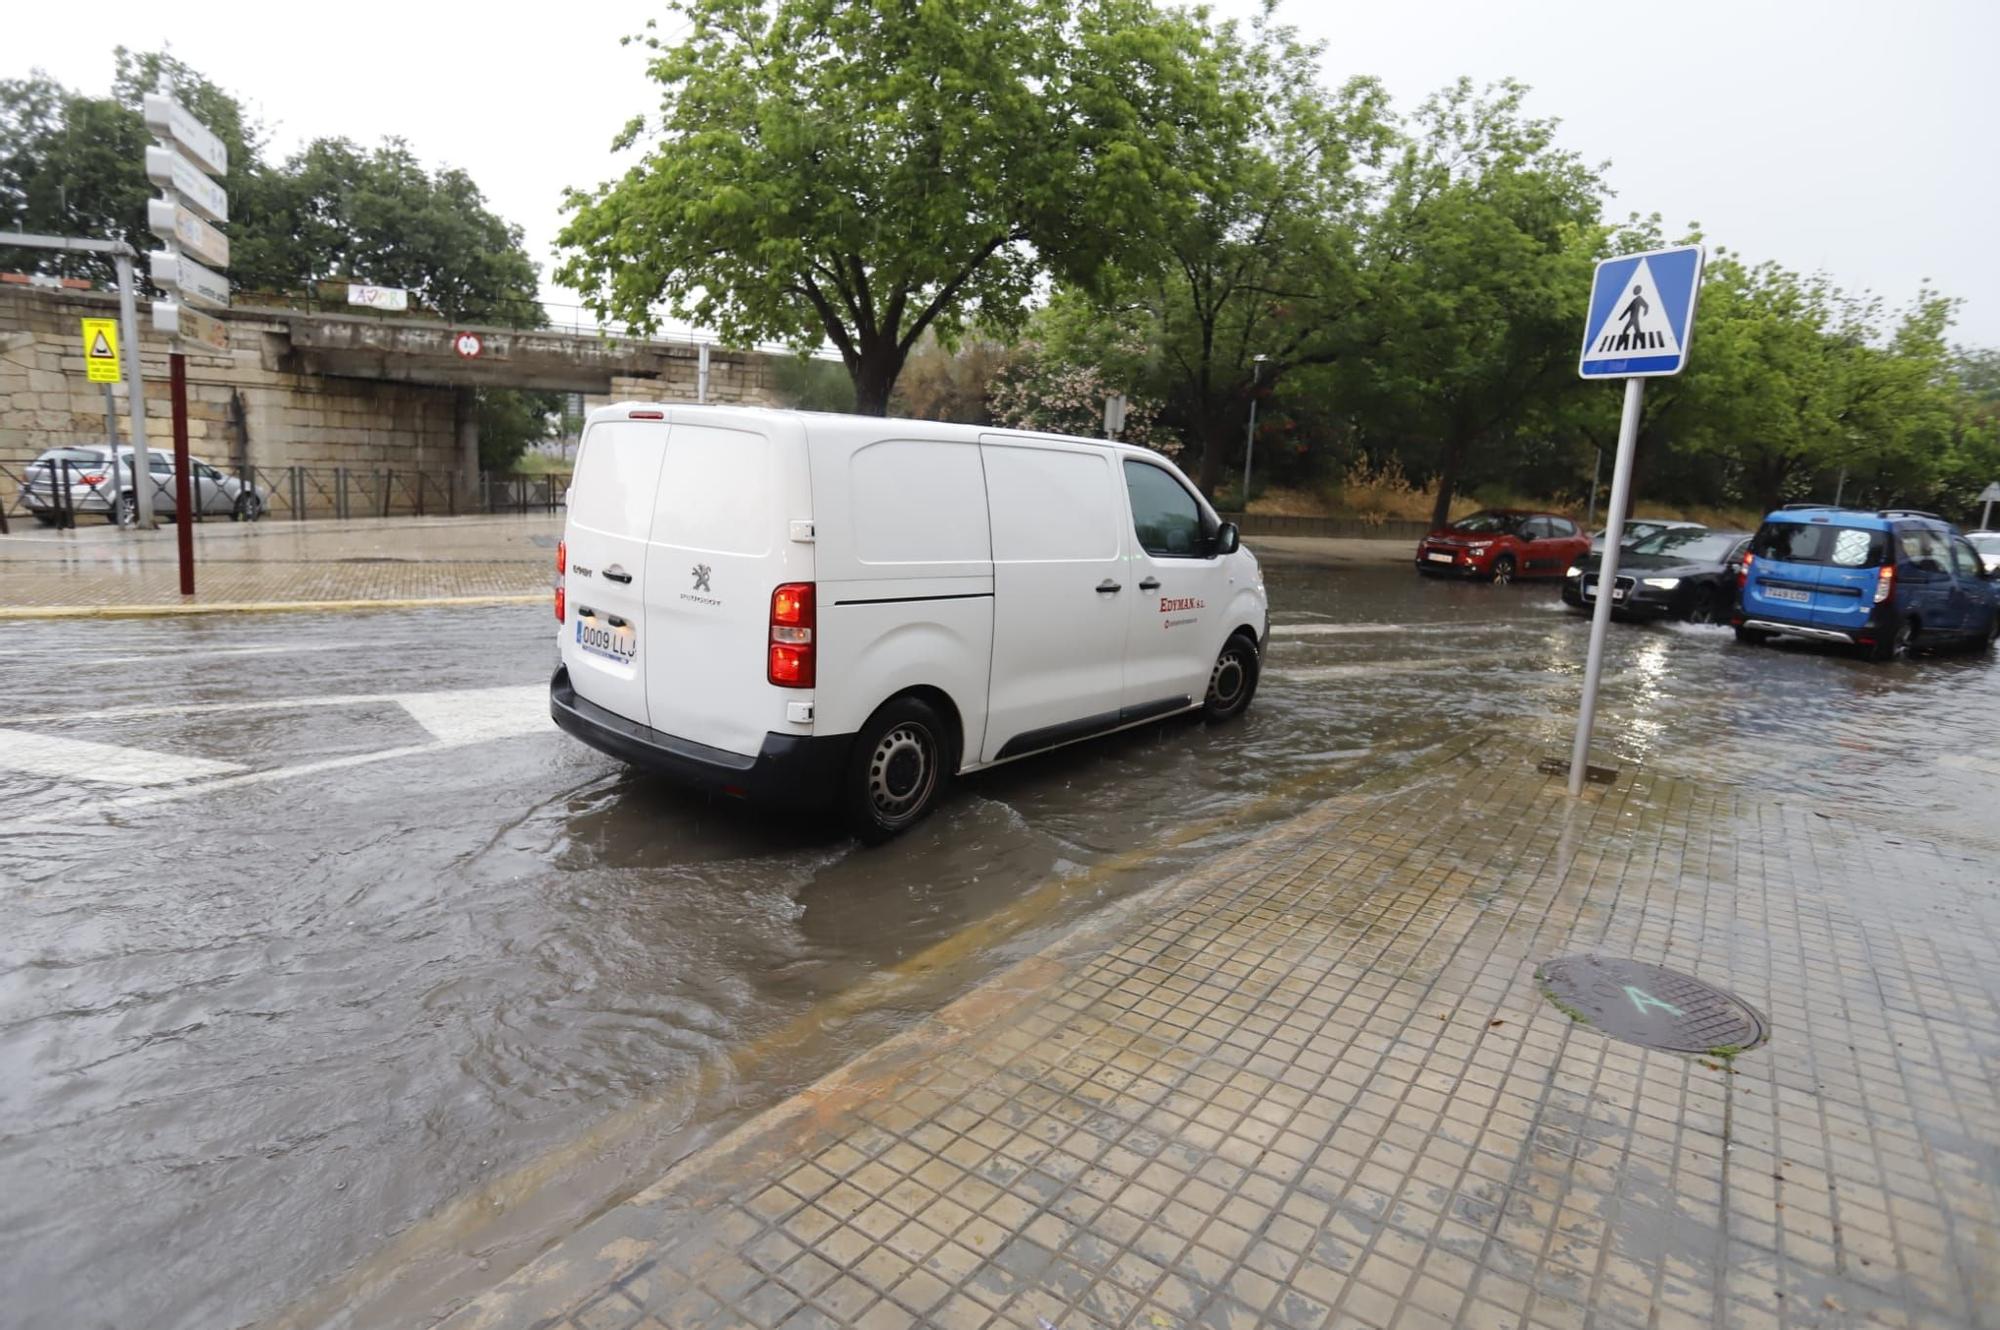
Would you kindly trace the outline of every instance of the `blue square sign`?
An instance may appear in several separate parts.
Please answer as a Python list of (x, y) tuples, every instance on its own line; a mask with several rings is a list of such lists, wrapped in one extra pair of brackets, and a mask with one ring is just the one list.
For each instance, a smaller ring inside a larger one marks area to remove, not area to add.
[(1691, 245), (1604, 259), (1596, 267), (1578, 373), (1585, 378), (1671, 377), (1685, 368), (1704, 258), (1703, 247)]

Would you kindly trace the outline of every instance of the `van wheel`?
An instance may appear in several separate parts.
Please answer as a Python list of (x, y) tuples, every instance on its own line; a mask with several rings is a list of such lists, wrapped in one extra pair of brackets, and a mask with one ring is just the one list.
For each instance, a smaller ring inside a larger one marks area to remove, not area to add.
[(1241, 714), (1253, 698), (1259, 678), (1260, 663), (1255, 645), (1240, 634), (1231, 637), (1222, 649), (1212, 669), (1203, 710), (1204, 718), (1211, 722), (1227, 721)]
[(894, 698), (876, 711), (857, 735), (844, 779), (841, 799), (843, 818), (850, 832), (866, 844), (879, 844), (893, 838), (930, 812), (948, 775), (947, 764), (953, 759), (948, 727), (933, 707), (915, 697)]

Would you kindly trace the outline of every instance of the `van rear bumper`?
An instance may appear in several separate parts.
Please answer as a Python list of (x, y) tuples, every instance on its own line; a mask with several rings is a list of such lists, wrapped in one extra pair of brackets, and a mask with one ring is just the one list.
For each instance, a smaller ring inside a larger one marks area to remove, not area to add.
[(622, 717), (576, 695), (565, 665), (557, 669), (550, 682), (550, 713), (558, 727), (589, 745), (626, 762), (695, 787), (762, 801), (809, 807), (822, 806), (832, 801), (853, 735), (813, 736), (768, 733), (759, 754), (738, 754), (665, 733)]

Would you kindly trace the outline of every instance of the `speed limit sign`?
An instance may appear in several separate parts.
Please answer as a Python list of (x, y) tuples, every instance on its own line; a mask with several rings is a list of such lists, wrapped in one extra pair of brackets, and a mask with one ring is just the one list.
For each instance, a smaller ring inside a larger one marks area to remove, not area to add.
[(461, 332), (454, 338), (454, 348), (459, 356), (466, 359), (478, 358), (483, 352), (483, 340), (474, 332)]

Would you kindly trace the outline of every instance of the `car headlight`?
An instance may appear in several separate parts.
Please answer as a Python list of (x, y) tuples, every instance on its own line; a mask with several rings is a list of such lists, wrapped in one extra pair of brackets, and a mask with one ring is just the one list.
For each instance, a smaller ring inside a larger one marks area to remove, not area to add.
[(1572, 564), (1566, 571), (1565, 576), (1568, 578), (1581, 578), (1583, 571), (1579, 565)]
[(1657, 589), (1672, 590), (1678, 586), (1681, 579), (1674, 577), (1663, 577), (1659, 578), (1643, 578), (1644, 585)]
[(1478, 543), (1468, 546), (1469, 552), (1476, 554), (1485, 552), (1492, 547), (1490, 542), (1486, 543)]

